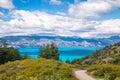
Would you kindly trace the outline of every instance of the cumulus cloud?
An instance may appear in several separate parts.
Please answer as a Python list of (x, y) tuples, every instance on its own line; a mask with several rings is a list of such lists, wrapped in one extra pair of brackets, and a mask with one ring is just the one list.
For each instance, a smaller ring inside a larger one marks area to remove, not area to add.
[(66, 36), (74, 36), (94, 38), (95, 37), (109, 37), (118, 34), (120, 34), (120, 19), (107, 20), (102, 22), (94, 21), (87, 21), (82, 19), (70, 17), (70, 16), (55, 15), (46, 13), (45, 12), (37, 11), (30, 12), (30, 11), (21, 10), (17, 10), (11, 13), (13, 18), (11, 20), (6, 22), (7, 21), (0, 20), (1, 27), (0, 28), (0, 34), (1, 38), (4, 34), (4, 36), (10, 36), (25, 35), (29, 35), (33, 34), (40, 35), (49, 35)]
[[(55, 14), (51, 14), (44, 12), (40, 11), (36, 11), (18, 10), (14, 10), (10, 11), (11, 19), (6, 21), (0, 19), (0, 37), (6, 36), (10, 36), (27, 35), (33, 35), (31, 34), (40, 35), (48, 35), (67, 36), (76, 36), (90, 38), (108, 37), (116, 35), (120, 35), (120, 19), (113, 19), (101, 21), (95, 21), (92, 18), (96, 18), (100, 17), (101, 14), (106, 13), (104, 14), (111, 12), (112, 10), (120, 7), (120, 0), (88, 0), (87, 2), (83, 2), (72, 4), (70, 6), (68, 12), (68, 14), (63, 12), (58, 12)], [(13, 9), (14, 7), (12, 3), (12, 0), (1, 0), (0, 3), (0, 7), (6, 9)], [(60, 0), (50, 0), (54, 2), (51, 3), (58, 4), (56, 5), (61, 4), (61, 2)], [(4, 13), (0, 12), (0, 17), (4, 17)], [(89, 20), (85, 18), (91, 18), (90, 22)], [(77, 1), (79, 0), (75, 0)], [(3, 4), (5, 5), (2, 5)], [(8, 6), (10, 7), (7, 7)]]
[(50, 0), (51, 5), (52, 4), (59, 5), (62, 3), (60, 0)]
[[(93, 23), (92, 22), (93, 26), (92, 29), (85, 32), (84, 31), (83, 36), (84, 34), (88, 36), (86, 37), (94, 37), (92, 38), (96, 37), (100, 38), (105, 37), (110, 37), (116, 35), (120, 35), (120, 26), (119, 22), (120, 24), (120, 19), (112, 19), (110, 20), (106, 20), (102, 22), (98, 22), (96, 21)], [(94, 25), (94, 23), (96, 22), (97, 24)], [(88, 28), (89, 28), (89, 27), (88, 26)]]
[(0, 12), (0, 17), (5, 17), (4, 13)]
[(13, 26), (15, 27), (11, 29), (17, 28), (21, 30), (26, 32), (28, 35), (31, 34), (47, 33), (49, 32), (50, 33), (56, 35), (71, 35), (71, 33), (68, 29), (72, 30), (73, 28), (73, 30), (77, 28), (77, 26), (82, 24), (82, 23), (81, 19), (75, 19), (68, 17), (58, 15), (54, 15), (43, 12), (37, 11), (32, 12), (21, 10), (17, 10), (12, 13), (14, 15), (13, 18), (15, 19), (10, 20), (8, 23), (12, 26)]
[(68, 14), (75, 17), (80, 18), (99, 18), (101, 14), (104, 14), (109, 13), (117, 8), (120, 8), (120, 0), (89, 0), (86, 2), (82, 2), (75, 4), (71, 4), (68, 11)]
[(5, 9), (9, 9), (10, 10), (15, 8), (13, 4), (12, 5), (12, 0), (0, 0), (0, 7)]

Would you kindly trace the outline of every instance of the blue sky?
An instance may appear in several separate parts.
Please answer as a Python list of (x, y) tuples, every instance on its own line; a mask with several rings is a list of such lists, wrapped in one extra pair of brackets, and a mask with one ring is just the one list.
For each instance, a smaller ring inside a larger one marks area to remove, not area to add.
[(120, 0), (0, 0), (0, 37), (8, 36), (33, 35), (40, 35), (59, 36), (76, 36), (86, 38), (98, 38), (109, 37), (113, 36), (120, 35)]

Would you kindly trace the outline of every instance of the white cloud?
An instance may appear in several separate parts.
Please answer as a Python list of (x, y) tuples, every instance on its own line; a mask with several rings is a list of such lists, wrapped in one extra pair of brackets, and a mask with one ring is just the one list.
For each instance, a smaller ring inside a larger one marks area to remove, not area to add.
[(5, 9), (9, 9), (10, 10), (15, 8), (13, 4), (12, 5), (12, 0), (0, 0), (0, 7)]
[(67, 17), (63, 16), (53, 15), (38, 11), (32, 12), (21, 10), (17, 10), (14, 12), (13, 13), (15, 19), (12, 20), (8, 23), (12, 26), (15, 26), (15, 28), (24, 29), (22, 30), (27, 32), (25, 33), (28, 33), (29, 35), (29, 32), (26, 31), (31, 31), (30, 32), (30, 34), (37, 34), (38, 34), (42, 32), (44, 33), (48, 32), (55, 35), (71, 35), (69, 30), (67, 29), (75, 30), (73, 29), (77, 28), (76, 26), (83, 24), (81, 23), (81, 19), (74, 19)]
[(0, 12), (0, 17), (5, 17), (4, 13)]
[(60, 0), (50, 0), (51, 5), (52, 4), (59, 5), (62, 3)]
[(6, 21), (0, 20), (0, 25), (1, 23), (0, 30), (0, 36), (7, 36), (24, 35), (28, 35), (35, 34), (39, 35), (40, 34), (45, 35), (49, 35), (66, 36), (71, 36), (88, 37), (109, 37), (113, 35), (120, 34), (120, 19), (107, 20), (102, 22), (94, 21), (87, 21), (82, 19), (70, 17), (71, 16), (54, 15), (43, 12), (37, 11), (29, 12), (31, 11), (20, 10), (16, 10), (11, 13), (13, 18), (9, 21)]
[[(114, 34), (112, 35), (116, 34), (120, 34), (120, 26), (119, 22), (120, 24), (120, 19), (113, 19), (115, 20), (112, 19), (110, 20), (104, 21), (99, 25), (96, 26), (96, 32), (98, 32), (100, 34)], [(102, 30), (102, 31), (101, 32), (101, 30)]]
[(108, 13), (116, 9), (116, 8), (120, 8), (120, 0), (89, 0), (86, 2), (81, 2), (77, 4), (71, 4), (68, 11), (68, 14), (75, 17), (80, 18), (96, 18), (100, 17), (101, 14)]
[(63, 12), (56, 12), (57, 15), (60, 15), (67, 16), (67, 14)]
[[(45, 12), (37, 11), (31, 11), (19, 10), (15, 10), (9, 11), (12, 13), (8, 14), (12, 16), (11, 20), (7, 21), (0, 19), (0, 37), (5, 36), (10, 36), (25, 35), (29, 35), (33, 34), (40, 35), (48, 35), (67, 36), (71, 36), (88, 37), (92, 37), (90, 38), (99, 37), (109, 37), (115, 35), (120, 35), (120, 19), (114, 19), (102, 21), (101, 22), (97, 21), (93, 21), (92, 19), (89, 21), (86, 19), (91, 18), (96, 18), (100, 17), (100, 15), (104, 13), (108, 13), (112, 11), (112, 10), (120, 7), (120, 0), (88, 0), (87, 2), (83, 2), (79, 3), (71, 4), (69, 8), (68, 14), (66, 13), (61, 12), (57, 12), (55, 16), (55, 14), (49, 14)], [(0, 7), (7, 9), (13, 9), (14, 7), (12, 3), (12, 0), (1, 0), (0, 3)], [(61, 1), (59, 0), (51, 0), (51, 3), (54, 4), (61, 4)], [(4, 17), (4, 13), (0, 12), (0, 17)], [(79, 0), (75, 0), (77, 1)]]

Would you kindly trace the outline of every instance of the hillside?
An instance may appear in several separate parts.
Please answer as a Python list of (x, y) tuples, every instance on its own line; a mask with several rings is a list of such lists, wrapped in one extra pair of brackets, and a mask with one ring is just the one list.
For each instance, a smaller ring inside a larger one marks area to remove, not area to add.
[(89, 66), (88, 70), (87, 68), (87, 73), (88, 73), (92, 76), (96, 78), (98, 79), (96, 80), (120, 80), (120, 65), (106, 64), (98, 64), (94, 65)]
[(71, 65), (63, 63), (53, 60), (48, 60), (41, 58), (39, 59), (28, 59), (19, 61), (11, 62), (5, 63), (7, 64), (0, 65), (0, 80), (75, 80), (77, 79), (73, 76), (72, 67)]
[(116, 64), (120, 64), (120, 42), (117, 43), (113, 45), (107, 46), (101, 50), (95, 51), (94, 53), (87, 56), (81, 59), (74, 60), (73, 63), (82, 64), (100, 64), (109, 63)]

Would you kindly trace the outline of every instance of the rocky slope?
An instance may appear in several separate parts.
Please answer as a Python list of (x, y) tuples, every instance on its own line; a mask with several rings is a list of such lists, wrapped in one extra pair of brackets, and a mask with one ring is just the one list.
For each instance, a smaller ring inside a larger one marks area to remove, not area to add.
[(120, 40), (120, 36), (115, 36), (108, 38), (93, 38), (95, 39), (91, 38), (85, 39), (86, 38), (75, 37), (71, 37), (55, 36), (7, 36), (9, 37), (4, 37), (0, 38), (0, 42), (4, 40), (8, 40), (7, 41), (10, 46), (21, 47), (40, 47), (40, 45), (43, 46), (41, 45), (45, 45), (49, 43), (53, 42), (59, 47), (82, 47), (80, 46), (85, 47), (96, 47), (109, 45), (119, 41)]

